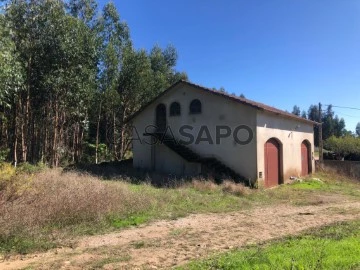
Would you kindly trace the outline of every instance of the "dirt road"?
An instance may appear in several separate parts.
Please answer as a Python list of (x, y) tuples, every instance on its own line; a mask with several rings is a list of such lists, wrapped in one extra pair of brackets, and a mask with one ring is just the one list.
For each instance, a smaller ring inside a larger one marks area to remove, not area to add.
[(167, 269), (173, 266), (185, 263), (192, 259), (206, 256), (216, 252), (225, 251), (229, 249), (298, 233), (306, 229), (336, 222), (360, 218), (360, 202), (340, 197), (330, 196), (324, 196), (317, 205), (303, 206), (296, 206), (288, 204), (255, 208), (244, 211), (220, 214), (196, 214), (176, 220), (159, 221), (136, 228), (129, 229), (114, 233), (80, 238), (74, 248), (61, 248), (44, 253), (27, 255), (23, 257), (15, 256), (0, 263), (0, 269), (115, 269)]

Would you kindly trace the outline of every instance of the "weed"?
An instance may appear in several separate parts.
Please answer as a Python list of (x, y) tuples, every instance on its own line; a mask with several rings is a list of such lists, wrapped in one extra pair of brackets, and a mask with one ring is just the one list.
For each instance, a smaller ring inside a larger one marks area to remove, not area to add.
[(145, 247), (145, 242), (143, 241), (135, 241), (137, 242), (133, 242), (132, 245), (135, 249), (139, 249)]
[(195, 190), (203, 192), (213, 192), (219, 190), (219, 186), (212, 181), (211, 180), (201, 179), (193, 179), (190, 186), (194, 188)]
[(169, 232), (169, 235), (174, 236), (180, 236), (186, 234), (189, 229), (190, 228), (177, 228), (179, 229), (174, 229)]
[(138, 215), (135, 215), (122, 218), (110, 217), (108, 218), (112, 226), (116, 228), (124, 228), (132, 226), (137, 226), (146, 222), (152, 218), (148, 215), (139, 213)]
[(244, 185), (232, 182), (233, 181), (224, 181), (222, 185), (222, 188), (223, 192), (233, 194), (231, 195), (240, 196), (248, 195), (250, 191), (248, 187), (247, 189)]
[(131, 260), (129, 255), (123, 255), (125, 256), (110, 257), (104, 258), (95, 262), (96, 263), (91, 264), (91, 269), (103, 269), (105, 265), (117, 263)]

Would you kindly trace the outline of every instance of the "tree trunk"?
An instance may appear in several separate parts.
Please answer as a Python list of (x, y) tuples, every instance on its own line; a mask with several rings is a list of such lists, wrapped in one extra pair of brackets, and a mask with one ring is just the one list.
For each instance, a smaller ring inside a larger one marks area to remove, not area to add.
[(55, 115), (53, 131), (53, 135), (52, 152), (52, 166), (53, 166), (57, 167), (58, 163), (57, 153), (57, 149), (58, 131), (58, 123), (59, 119), (58, 104), (56, 100), (55, 102)]
[(99, 133), (101, 117), (102, 103), (102, 101), (100, 101), (99, 110), (97, 125), (96, 136), (96, 148), (95, 159), (95, 163), (98, 164), (98, 155), (99, 139)]
[(114, 158), (116, 160), (118, 160), (117, 156), (117, 152), (116, 137), (116, 117), (115, 110), (113, 110), (113, 142)]
[(13, 154), (12, 153), (13, 159), (13, 163), (16, 168), (18, 162), (17, 155), (17, 142), (18, 144), (17, 137), (17, 103), (16, 99), (14, 103), (13, 118), (13, 127), (12, 125), (13, 133), (13, 150), (12, 148)]

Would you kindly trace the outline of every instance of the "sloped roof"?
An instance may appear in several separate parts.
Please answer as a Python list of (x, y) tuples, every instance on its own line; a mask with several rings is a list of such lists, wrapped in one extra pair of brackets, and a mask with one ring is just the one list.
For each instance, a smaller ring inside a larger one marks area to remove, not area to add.
[(179, 84), (183, 84), (188, 85), (209, 93), (220, 96), (245, 105), (250, 106), (259, 110), (270, 112), (284, 117), (295, 119), (302, 122), (306, 122), (310, 124), (319, 124), (316, 122), (312, 121), (282, 110), (278, 109), (274, 107), (270, 106), (244, 98), (243, 98), (223, 92), (212, 89), (184, 80), (180, 80), (161, 93), (156, 97), (152, 100), (144, 105), (135, 113), (126, 120), (126, 122), (130, 121), (138, 115), (147, 107), (154, 102), (159, 98)]

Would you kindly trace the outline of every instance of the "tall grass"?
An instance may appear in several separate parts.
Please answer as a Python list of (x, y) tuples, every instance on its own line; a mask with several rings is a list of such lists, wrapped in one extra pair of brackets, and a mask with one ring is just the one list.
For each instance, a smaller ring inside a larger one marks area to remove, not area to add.
[[(26, 189), (21, 191), (21, 195), (14, 199), (13, 195), (14, 191), (4, 187), (1, 192), (0, 205), (0, 250), (8, 250), (10, 244), (14, 244), (17, 250), (16, 243), (20, 241), (19, 246), (21, 246), (24, 239), (29, 238), (33, 239), (43, 237), (44, 229), (49, 228), (52, 232), (54, 228), (60, 229), (73, 225), (91, 223), (93, 227), (101, 223), (109, 216), (114, 213), (125, 216), (148, 209), (151, 204), (151, 198), (139, 193), (131, 192), (125, 183), (119, 182), (102, 181), (96, 178), (86, 175), (81, 175), (74, 173), (67, 173), (63, 174), (57, 170), (48, 170), (32, 176), (22, 174), (14, 176), (12, 182), (27, 182)], [(23, 190), (25, 185), (21, 185)]]
[[(14, 250), (18, 252), (27, 252), (33, 249), (52, 247), (64, 232), (68, 234), (85, 234), (99, 232), (117, 228), (140, 224), (155, 218), (176, 218), (191, 213), (213, 211), (226, 211), (238, 209), (245, 207), (247, 203), (240, 203), (246, 199), (240, 198), (241, 194), (235, 192), (237, 197), (222, 191), (222, 187), (206, 181), (195, 181), (182, 187), (159, 189), (146, 184), (136, 185), (121, 181), (105, 181), (89, 175), (72, 172), (63, 173), (59, 170), (52, 170), (48, 169), (36, 174), (12, 173), (7, 173), (6, 182), (0, 190), (0, 253)], [(233, 183), (233, 189), (238, 186), (240, 191), (246, 188)], [(212, 187), (205, 193), (204, 186)]]
[[(251, 190), (241, 185), (226, 180), (221, 186), (207, 179), (195, 179), (186, 182), (178, 181), (177, 188), (156, 188), (148, 184), (132, 184), (122, 180), (114, 181), (106, 181), (87, 174), (57, 170), (44, 169), (38, 170), (28, 166), (16, 172), (10, 165), (5, 165), (0, 172), (0, 253), (16, 251), (25, 253), (37, 249), (48, 249), (55, 245), (64, 243), (63, 239), (82, 234), (91, 234), (139, 224), (155, 219), (176, 218), (192, 213), (207, 212), (220, 212), (231, 211), (248, 208), (257, 205), (266, 205), (283, 201), (291, 201), (294, 205), (315, 204), (309, 200), (311, 192), (335, 192), (360, 197), (360, 191), (353, 182), (340, 182), (333, 180), (320, 185), (317, 180), (316, 185), (311, 182), (285, 186), (270, 190)], [(328, 177), (322, 173), (321, 178)]]
[(93, 177), (71, 173), (62, 174), (58, 171), (54, 170), (49, 171), (37, 174), (32, 181), (32, 185), (24, 192), (20, 198), (9, 203), (2, 202), (2, 210), (5, 214), (0, 217), (0, 226), (1, 230), (11, 230), (16, 227), (31, 228), (47, 225), (55, 225), (59, 227), (84, 222), (97, 221), (114, 212), (119, 214), (139, 211), (147, 207), (150, 202), (148, 198), (139, 193), (130, 192), (126, 184), (119, 182), (118, 183), (103, 181)]

